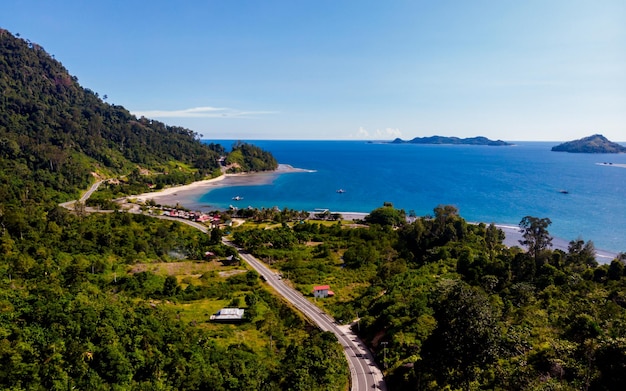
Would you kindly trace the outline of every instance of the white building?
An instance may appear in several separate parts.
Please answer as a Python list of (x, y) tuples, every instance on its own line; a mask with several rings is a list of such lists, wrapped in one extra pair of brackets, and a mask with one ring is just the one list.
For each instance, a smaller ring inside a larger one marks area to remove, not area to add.
[(242, 321), (244, 314), (245, 309), (235, 308), (224, 308), (220, 310), (215, 314), (210, 316), (210, 320), (215, 321), (229, 322), (236, 321)]

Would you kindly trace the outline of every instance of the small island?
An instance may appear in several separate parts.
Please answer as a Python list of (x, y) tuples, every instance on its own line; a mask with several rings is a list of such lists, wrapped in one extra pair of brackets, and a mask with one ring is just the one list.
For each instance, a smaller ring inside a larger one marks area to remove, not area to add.
[(437, 135), (429, 137), (416, 137), (411, 140), (406, 141), (399, 138), (397, 138), (390, 143), (397, 144), (430, 144), (439, 145), (443, 144), (462, 145), (476, 145), (499, 146), (509, 146), (514, 145), (501, 140), (491, 140), (485, 137), (479, 136), (480, 137), (462, 138), (456, 137), (436, 136)]
[(596, 134), (591, 136), (576, 140), (563, 143), (559, 145), (552, 147), (552, 151), (560, 152), (579, 153), (626, 153), (626, 147), (614, 142), (610, 141), (600, 134)]

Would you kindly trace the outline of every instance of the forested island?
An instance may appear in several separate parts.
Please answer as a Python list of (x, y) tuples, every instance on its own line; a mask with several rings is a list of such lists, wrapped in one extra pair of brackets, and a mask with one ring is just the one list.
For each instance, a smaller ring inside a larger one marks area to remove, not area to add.
[[(206, 234), (181, 222), (157, 218), (166, 207), (143, 203), (136, 214), (113, 206), (114, 198), (219, 175), (224, 171), (272, 170), (277, 165), (270, 153), (245, 143), (236, 143), (229, 153), (219, 144), (203, 145), (195, 132), (135, 116), (86, 89), (41, 47), (0, 29), (0, 211), (0, 388), (12, 390), (199, 390), (347, 390), (350, 378), (342, 348), (332, 334), (320, 331), (274, 293), (240, 258), (237, 250), (222, 243), (225, 235), (259, 258), (310, 299), (313, 285), (331, 285), (335, 296), (313, 301), (341, 324), (350, 324), (368, 345), (385, 375), (389, 390), (526, 390), (530, 389), (591, 390), (619, 390), (626, 380), (626, 257), (622, 253), (608, 265), (596, 264), (593, 242), (573, 237), (566, 252), (551, 249), (550, 218), (526, 216), (519, 222), (523, 238), (515, 248), (503, 246), (504, 233), (493, 225), (467, 223), (454, 206), (438, 205), (430, 216), (415, 216), (386, 203), (360, 221), (341, 221), (341, 215), (331, 212), (311, 217), (306, 212), (275, 208), (212, 211)], [(95, 197), (98, 207), (112, 213), (89, 213), (79, 201), (71, 211), (58, 204), (76, 198), (93, 183), (107, 178), (109, 185)], [(211, 322), (210, 317), (222, 308), (245, 309), (244, 318), (230, 324)]]
[(626, 147), (614, 142), (610, 141), (602, 135), (598, 134), (587, 137), (563, 143), (556, 146), (552, 147), (552, 151), (560, 152), (581, 153), (626, 153)]
[(399, 138), (397, 138), (390, 143), (395, 144), (434, 144), (436, 145), (441, 144), (464, 145), (476, 145), (499, 146), (507, 146), (514, 145), (501, 140), (491, 140), (485, 137), (480, 136), (478, 137), (465, 138), (438, 136), (431, 136), (429, 137), (416, 137), (411, 140), (406, 141)]

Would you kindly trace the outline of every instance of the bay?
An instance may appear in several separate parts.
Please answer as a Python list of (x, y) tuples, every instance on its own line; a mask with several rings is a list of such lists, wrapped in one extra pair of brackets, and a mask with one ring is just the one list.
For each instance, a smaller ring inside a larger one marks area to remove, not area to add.
[[(369, 212), (386, 202), (419, 216), (432, 214), (433, 208), (442, 204), (455, 205), (466, 220), (516, 226), (524, 216), (547, 217), (552, 220), (550, 233), (567, 241), (579, 238), (593, 241), (597, 248), (615, 252), (626, 251), (626, 169), (614, 164), (626, 164), (626, 154), (574, 154), (551, 152), (550, 148), (559, 143), (539, 142), (516, 142), (514, 146), (507, 147), (370, 143), (361, 141), (314, 141), (254, 140), (248, 142), (270, 151), (280, 163), (312, 171), (276, 174), (268, 184), (218, 188), (198, 197), (196, 206), (228, 208), (236, 195), (244, 198), (235, 206), (263, 208), (277, 207), (311, 211), (318, 208), (347, 212)], [(229, 147), (235, 140), (209, 140)]]

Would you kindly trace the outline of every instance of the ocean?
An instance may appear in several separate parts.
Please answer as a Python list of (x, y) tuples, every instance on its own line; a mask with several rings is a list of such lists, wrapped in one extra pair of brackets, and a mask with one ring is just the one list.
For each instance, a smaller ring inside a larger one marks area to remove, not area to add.
[[(271, 152), (280, 163), (311, 171), (285, 173), (274, 176), (270, 184), (217, 188), (197, 198), (197, 205), (207, 208), (226, 208), (235, 203), (239, 207), (269, 208), (274, 207), (311, 211), (317, 209), (348, 212), (369, 212), (386, 202), (419, 216), (432, 214), (435, 207), (444, 204), (455, 205), (466, 220), (516, 226), (525, 215), (551, 218), (550, 234), (567, 241), (579, 238), (593, 241), (597, 248), (614, 252), (626, 252), (626, 169), (614, 164), (626, 164), (626, 154), (572, 154), (549, 151), (557, 142), (516, 142), (514, 146), (502, 147), (455, 145), (425, 145), (372, 143), (361, 141), (293, 141), (256, 140), (248, 142)], [(228, 148), (233, 144), (233, 140), (210, 140)], [(243, 197), (242, 201), (232, 201), (235, 196)]]

